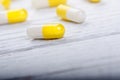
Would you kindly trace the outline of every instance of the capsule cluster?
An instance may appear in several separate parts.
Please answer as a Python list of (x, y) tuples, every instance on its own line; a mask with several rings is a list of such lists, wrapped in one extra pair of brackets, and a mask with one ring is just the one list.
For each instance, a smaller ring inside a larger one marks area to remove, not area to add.
[[(56, 13), (58, 17), (59, 20), (59, 18), (65, 21), (69, 21), (77, 23), (83, 23), (86, 19), (86, 15), (84, 11), (76, 8), (71, 7), (67, 5), (68, 0), (32, 0), (32, 4), (33, 8), (38, 9), (49, 7), (56, 7)], [(35, 26), (27, 28), (27, 34), (30, 38), (35, 39), (56, 39), (63, 38), (65, 33), (65, 28), (63, 24), (59, 23), (53, 23), (49, 24), (44, 24), (40, 26)], [(27, 10), (23, 8), (14, 10), (10, 9), (11, 4), (11, 0), (0, 0), (0, 24), (7, 24), (23, 22), (27, 20), (28, 14)], [(87, 0), (90, 2), (95, 3), (100, 2), (100, 0)]]

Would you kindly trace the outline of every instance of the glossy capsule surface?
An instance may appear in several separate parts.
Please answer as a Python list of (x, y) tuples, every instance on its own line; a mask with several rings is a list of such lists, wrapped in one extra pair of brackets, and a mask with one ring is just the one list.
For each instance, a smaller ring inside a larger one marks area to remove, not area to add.
[(63, 5), (62, 4), (58, 6), (56, 10), (56, 12), (57, 16), (61, 18), (62, 19), (75, 22), (77, 23), (81, 23), (85, 21), (86, 17), (86, 15), (84, 11), (82, 10), (70, 7), (71, 6)]
[(2, 12), (0, 12), (0, 24), (4, 24), (9, 23), (9, 24), (14, 23), (22, 22), (26, 21), (28, 15), (27, 10), (26, 10), (22, 8), (23, 9), (10, 10)]
[(49, 24), (45, 24), (40, 26), (29, 27), (27, 30), (27, 34), (30, 38), (35, 39), (58, 39), (63, 37), (65, 32), (65, 29), (63, 25), (59, 23), (53, 23)]

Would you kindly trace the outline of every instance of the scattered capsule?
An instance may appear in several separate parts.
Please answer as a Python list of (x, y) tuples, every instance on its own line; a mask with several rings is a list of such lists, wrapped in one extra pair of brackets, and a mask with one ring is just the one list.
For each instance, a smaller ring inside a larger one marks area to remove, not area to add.
[(26, 10), (24, 9), (18, 9), (16, 10), (10, 10), (2, 12), (0, 12), (0, 24), (4, 24), (11, 23), (9, 24), (14, 23), (22, 22), (26, 20), (28, 15)]
[(11, 0), (0, 0), (0, 11), (4, 10), (8, 10), (10, 8)]
[(41, 26), (31, 27), (28, 28), (27, 31), (28, 36), (33, 39), (58, 39), (63, 37), (65, 32), (65, 29), (63, 25), (58, 23), (54, 23), (50, 24), (46, 24)]
[(72, 21), (77, 23), (81, 23), (85, 21), (86, 17), (85, 12), (84, 11), (73, 8), (66, 5), (59, 5), (56, 10), (56, 12), (58, 16), (59, 17), (65, 20)]
[(97, 3), (101, 1), (102, 0), (88, 0), (93, 3)]
[(66, 4), (67, 2), (67, 0), (32, 0), (32, 3), (33, 7), (38, 8), (44, 8), (49, 7), (53, 7), (57, 6), (61, 4)]

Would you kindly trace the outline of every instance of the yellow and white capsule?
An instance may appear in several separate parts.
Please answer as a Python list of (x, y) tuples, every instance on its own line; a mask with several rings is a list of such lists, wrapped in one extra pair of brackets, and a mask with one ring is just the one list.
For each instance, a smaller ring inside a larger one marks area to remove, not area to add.
[(19, 9), (15, 10), (10, 10), (2, 12), (0, 12), (0, 24), (2, 24), (11, 23), (9, 24), (14, 23), (22, 22), (26, 21), (28, 15), (26, 10), (24, 9)]
[(86, 18), (85, 12), (82, 10), (81, 10), (67, 6), (68, 5), (59, 5), (56, 10), (56, 12), (58, 16), (59, 17), (65, 20), (74, 21), (72, 22), (80, 23), (84, 22)]
[(53, 7), (57, 6), (61, 4), (66, 4), (67, 2), (67, 0), (32, 0), (32, 3), (33, 7), (38, 8), (44, 8), (49, 7)]
[(89, 0), (90, 2), (94, 3), (98, 3), (102, 0)]
[(11, 9), (10, 8), (11, 0), (0, 0), (0, 11), (5, 10)]
[(34, 27), (30, 27), (27, 29), (27, 33), (30, 38), (35, 39), (58, 39), (63, 37), (65, 32), (65, 29), (63, 25), (58, 23), (53, 23), (51, 24), (47, 24), (39, 26)]

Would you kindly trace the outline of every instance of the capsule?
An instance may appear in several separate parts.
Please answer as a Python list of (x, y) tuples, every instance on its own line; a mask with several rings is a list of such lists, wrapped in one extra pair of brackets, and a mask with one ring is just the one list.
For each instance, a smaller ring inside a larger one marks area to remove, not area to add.
[(11, 9), (10, 8), (11, 0), (0, 0), (0, 11), (5, 10)]
[(86, 17), (85, 12), (81, 10), (67, 6), (68, 5), (59, 5), (56, 10), (56, 12), (57, 16), (65, 20), (72, 21), (77, 23), (81, 23), (85, 21)]
[(32, 0), (32, 4), (34, 8), (40, 8), (53, 7), (57, 6), (61, 4), (66, 4), (67, 2), (67, 0)]
[(17, 9), (15, 10), (10, 10), (2, 12), (0, 12), (0, 24), (5, 24), (9, 23), (9, 24), (21, 22), (26, 21), (28, 15), (26, 10), (24, 9)]
[(94, 3), (98, 3), (102, 0), (89, 0), (90, 2)]
[(29, 27), (27, 30), (27, 34), (30, 38), (35, 39), (58, 39), (63, 37), (65, 32), (65, 29), (63, 25), (59, 23), (50, 23), (52, 24), (47, 24), (39, 26), (33, 27)]

